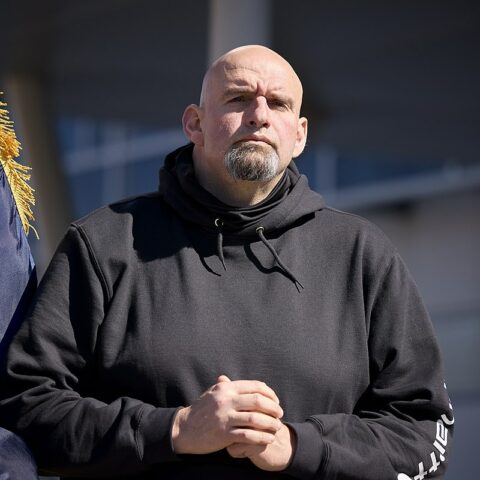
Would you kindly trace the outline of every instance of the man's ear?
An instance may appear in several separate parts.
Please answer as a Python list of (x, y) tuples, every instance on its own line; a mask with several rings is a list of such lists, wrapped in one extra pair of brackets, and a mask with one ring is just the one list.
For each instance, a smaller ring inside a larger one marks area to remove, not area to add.
[(293, 158), (297, 157), (303, 152), (307, 140), (308, 126), (308, 121), (306, 117), (301, 117), (298, 121), (297, 129), (297, 133), (295, 145), (293, 153)]
[(201, 107), (194, 104), (190, 104), (192, 105), (187, 106), (184, 112), (182, 119), (183, 130), (187, 138), (193, 143), (198, 146), (203, 146), (203, 141), (204, 141), (202, 128), (201, 127)]

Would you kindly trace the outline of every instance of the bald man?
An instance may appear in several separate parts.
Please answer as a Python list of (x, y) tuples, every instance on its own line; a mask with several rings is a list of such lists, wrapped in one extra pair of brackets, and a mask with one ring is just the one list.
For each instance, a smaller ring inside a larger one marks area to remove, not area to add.
[(160, 191), (107, 206), (72, 224), (57, 251), (42, 282), (33, 309), (11, 345), (1, 391), (0, 418), (6, 427), (21, 434), (31, 446), (42, 471), (70, 478), (167, 479), (272, 479), (276, 478), (368, 480), (443, 478), (454, 421), (444, 383), (437, 343), (417, 289), (398, 253), (381, 232), (364, 219), (329, 208), (291, 161), (303, 152), (307, 136), (307, 120), (301, 116), (302, 84), (287, 60), (262, 46), (247, 46), (232, 50), (217, 60), (204, 76), (200, 104), (186, 107), (182, 124), (189, 143), (168, 155), (160, 174)]

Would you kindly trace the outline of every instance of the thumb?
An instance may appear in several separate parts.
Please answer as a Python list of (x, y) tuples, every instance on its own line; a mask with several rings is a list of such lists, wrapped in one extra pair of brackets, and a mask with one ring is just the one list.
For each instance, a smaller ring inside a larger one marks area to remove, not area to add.
[(225, 375), (220, 375), (217, 379), (217, 383), (226, 382), (231, 382), (230, 378)]

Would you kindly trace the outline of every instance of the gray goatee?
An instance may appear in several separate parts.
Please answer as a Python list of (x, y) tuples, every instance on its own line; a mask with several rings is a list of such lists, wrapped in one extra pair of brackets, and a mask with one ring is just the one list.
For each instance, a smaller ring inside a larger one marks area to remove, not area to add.
[(265, 182), (272, 180), (278, 174), (279, 159), (278, 155), (272, 147), (246, 142), (240, 142), (232, 146), (226, 153), (224, 159), (225, 166), (232, 177), (237, 180)]

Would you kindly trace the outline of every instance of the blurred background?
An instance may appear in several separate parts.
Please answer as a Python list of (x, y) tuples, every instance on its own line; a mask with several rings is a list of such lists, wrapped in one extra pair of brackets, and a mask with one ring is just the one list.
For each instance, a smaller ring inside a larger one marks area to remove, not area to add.
[(0, 85), (23, 146), (23, 161), (33, 167), (32, 181), (37, 199), (35, 224), (41, 239), (28, 238), (41, 276), (69, 222), (104, 204), (157, 188), (157, 173), (165, 154), (185, 142), (180, 121), (185, 105), (198, 102), (202, 77), (209, 62), (230, 48), (256, 42), (274, 48), (294, 66), (304, 84), (304, 114), (310, 121), (309, 141), (305, 152), (297, 161), (299, 169), (308, 175), (312, 187), (323, 194), (330, 205), (366, 216), (384, 230), (398, 248), (417, 281), (435, 325), (444, 356), (447, 383), (454, 407), (456, 432), (447, 480), (475, 480), (480, 414), (480, 1), (404, 0), (177, 0), (173, 1), (121, 0), (3, 0), (0, 4)]

